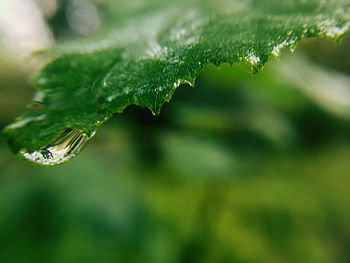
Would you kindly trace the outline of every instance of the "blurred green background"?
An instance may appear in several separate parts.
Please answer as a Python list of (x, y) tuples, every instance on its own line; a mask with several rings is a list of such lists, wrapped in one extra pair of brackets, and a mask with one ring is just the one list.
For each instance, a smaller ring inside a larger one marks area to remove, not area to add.
[[(146, 109), (131, 106), (121, 115), (116, 115), (103, 126), (82, 153), (67, 164), (51, 168), (41, 168), (16, 159), (9, 150), (4, 139), (0, 137), (0, 263), (29, 262), (185, 262), (245, 263), (256, 262), (333, 262), (350, 262), (350, 68), (350, 36), (339, 45), (328, 39), (303, 41), (292, 56), (286, 51), (280, 61), (271, 61), (260, 74), (252, 77), (246, 65), (209, 67), (197, 79), (195, 88), (184, 85), (178, 89), (172, 101), (164, 107), (160, 116), (154, 116)], [(36, 91), (26, 81), (42, 62), (40, 58), (27, 56), (32, 50), (44, 47), (53, 42), (95, 33), (103, 23), (108, 23), (109, 16), (104, 1), (43, 1), (17, 0), (11, 2), (26, 3), (27, 12), (37, 15), (33, 28), (36, 42), (29, 42), (30, 34), (12, 36), (0, 27), (0, 130), (22, 112)], [(71, 3), (85, 6), (87, 14), (75, 14)], [(93, 23), (86, 26), (86, 15), (95, 15)]]

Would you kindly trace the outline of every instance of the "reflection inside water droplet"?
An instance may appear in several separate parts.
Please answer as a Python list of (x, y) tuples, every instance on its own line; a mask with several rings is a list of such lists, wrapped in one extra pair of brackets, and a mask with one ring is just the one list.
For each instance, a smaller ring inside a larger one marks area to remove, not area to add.
[(47, 145), (38, 151), (35, 151), (24, 149), (19, 152), (28, 160), (42, 165), (46, 165), (50, 166), (63, 163), (69, 160), (79, 153), (83, 147), (91, 137), (93, 137), (94, 133), (90, 136), (89, 136), (81, 131), (80, 130), (67, 128), (52, 142)]

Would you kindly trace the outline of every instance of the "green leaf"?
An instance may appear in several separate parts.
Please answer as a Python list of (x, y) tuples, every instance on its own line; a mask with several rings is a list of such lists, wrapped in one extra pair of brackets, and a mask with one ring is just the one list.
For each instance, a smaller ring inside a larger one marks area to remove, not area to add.
[(195, 0), (177, 1), (154, 1), (123, 1), (117, 4), (111, 0), (108, 18), (117, 17), (105, 29), (104, 33), (91, 39), (77, 40), (56, 46), (50, 51), (57, 57), (41, 70), (33, 81), (39, 91), (27, 111), (3, 131), (12, 149), (15, 153), (39, 164), (52, 165), (66, 161), (75, 155), (103, 122), (116, 113), (120, 113), (128, 106), (133, 104), (149, 108), (154, 114), (158, 114), (163, 104), (169, 101), (177, 87), (184, 83), (193, 84), (196, 77), (207, 64), (214, 64), (246, 62), (250, 64), (253, 72), (258, 72), (271, 57), (279, 58), (281, 48), (289, 47), (292, 51), (302, 38), (319, 37), (329, 37), (340, 40), (350, 28), (350, 2), (346, 0), (233, 0), (199, 1)]

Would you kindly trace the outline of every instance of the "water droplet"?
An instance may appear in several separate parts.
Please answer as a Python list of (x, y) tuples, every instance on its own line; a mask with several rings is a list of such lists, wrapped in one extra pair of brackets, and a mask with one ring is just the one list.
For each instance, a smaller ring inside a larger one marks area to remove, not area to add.
[(192, 81), (184, 79), (178, 79), (178, 81), (174, 83), (174, 87), (177, 88), (181, 85), (186, 84), (191, 85), (189, 86), (194, 87), (194, 80)]
[(260, 64), (260, 58), (254, 54), (253, 53), (249, 53), (245, 58), (251, 65), (256, 66), (259, 62)]
[(87, 142), (89, 140), (93, 137), (95, 133), (94, 133), (89, 136), (81, 131), (80, 130), (67, 128), (52, 142), (42, 148), (38, 151), (34, 151), (26, 149), (22, 149), (20, 152), (27, 160), (43, 165), (51, 166), (63, 163), (69, 160), (79, 153), (80, 151)]
[(113, 95), (107, 97), (107, 100), (108, 102), (112, 102), (117, 96), (117, 94), (113, 94)]

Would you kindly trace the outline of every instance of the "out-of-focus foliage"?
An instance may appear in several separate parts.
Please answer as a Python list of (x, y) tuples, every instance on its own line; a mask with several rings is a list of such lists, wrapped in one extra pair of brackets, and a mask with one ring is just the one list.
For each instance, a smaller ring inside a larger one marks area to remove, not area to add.
[[(74, 161), (62, 166), (45, 169), (27, 164), (12, 157), (4, 139), (0, 136), (0, 263), (72, 262), (76, 263), (153, 262), (242, 262), (247, 263), (280, 262), (301, 263), (305, 262), (346, 263), (350, 262), (350, 210), (348, 206), (350, 177), (350, 123), (347, 113), (350, 66), (344, 61), (350, 47), (350, 38), (346, 38), (339, 47), (332, 41), (305, 41), (292, 57), (283, 54), (281, 61), (269, 63), (264, 71), (252, 78), (246, 65), (213, 67), (208, 67), (199, 76), (194, 89), (183, 84), (174, 95), (174, 103), (166, 104), (160, 116), (153, 116), (149, 111), (133, 106), (127, 108), (124, 114), (113, 117), (103, 126), (90, 146)], [(26, 82), (30, 67), (1, 54), (0, 63), (0, 129), (20, 112), (34, 91)], [(331, 93), (325, 92), (325, 84)]]
[[(13, 151), (35, 161), (37, 157), (41, 164), (47, 153), (46, 148), (67, 128), (80, 130), (89, 136), (105, 121), (115, 113), (123, 111), (127, 106), (136, 105), (149, 108), (154, 114), (158, 114), (163, 104), (170, 100), (176, 88), (185, 83), (193, 83), (196, 76), (209, 64), (235, 63), (244, 61), (251, 64), (254, 71), (260, 70), (270, 57), (279, 57), (281, 48), (293, 48), (303, 38), (328, 36), (340, 40), (350, 28), (350, 2), (342, 0), (325, 1), (317, 0), (307, 1), (281, 0), (227, 1), (199, 1), (195, 0), (177, 1), (154, 1), (140, 1), (136, 4), (129, 1), (108, 2), (107, 21), (113, 13), (114, 20), (110, 21), (101, 35), (88, 40), (71, 42), (56, 46), (53, 51), (59, 57), (41, 70), (33, 82), (39, 90), (28, 110), (4, 131)], [(63, 1), (67, 6), (65, 14), (67, 23), (74, 32), (84, 35), (100, 29), (100, 16), (95, 4), (80, 1)], [(49, 164), (60, 163), (53, 156)], [(45, 154), (37, 153), (43, 149)]]

